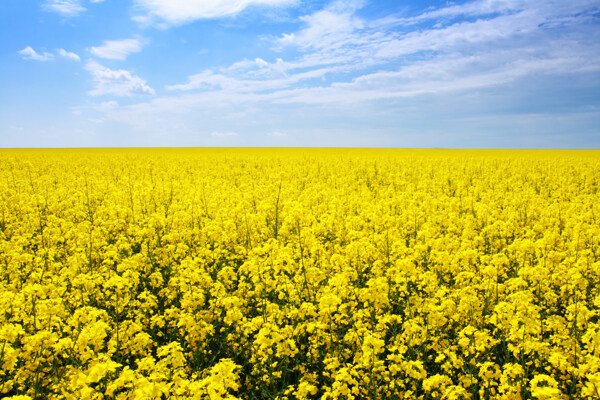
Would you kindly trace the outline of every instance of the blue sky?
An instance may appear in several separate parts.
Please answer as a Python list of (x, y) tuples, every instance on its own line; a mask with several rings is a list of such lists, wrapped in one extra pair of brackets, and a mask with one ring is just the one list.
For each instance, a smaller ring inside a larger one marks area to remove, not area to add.
[(2, 0), (0, 7), (0, 147), (225, 146), (311, 146), (513, 148), (600, 148), (600, 3), (596, 0), (538, 0), (410, 1), (355, 0), (339, 1), (265, 0)]

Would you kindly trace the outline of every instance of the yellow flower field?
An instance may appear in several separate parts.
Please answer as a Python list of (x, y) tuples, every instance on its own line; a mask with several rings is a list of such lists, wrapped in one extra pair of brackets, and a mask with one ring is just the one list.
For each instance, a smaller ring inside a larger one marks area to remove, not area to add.
[(0, 150), (0, 396), (16, 399), (421, 399), (599, 399), (600, 393), (600, 151), (503, 151), (322, 149), (85, 149), (77, 150)]

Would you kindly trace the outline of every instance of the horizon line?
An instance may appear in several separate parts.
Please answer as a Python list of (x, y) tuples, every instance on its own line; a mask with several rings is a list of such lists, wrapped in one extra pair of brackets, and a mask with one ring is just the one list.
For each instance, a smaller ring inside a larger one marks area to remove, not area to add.
[(546, 148), (526, 147), (516, 147), (512, 148), (508, 147), (415, 147), (375, 146), (99, 146), (95, 147), (89, 146), (57, 147), (4, 147), (0, 146), (0, 150), (84, 150), (137, 149), (141, 150), (144, 149), (349, 149), (354, 149), (409, 150), (536, 150), (540, 151), (557, 150), (595, 151), (600, 150), (600, 148), (560, 148), (550, 147)]

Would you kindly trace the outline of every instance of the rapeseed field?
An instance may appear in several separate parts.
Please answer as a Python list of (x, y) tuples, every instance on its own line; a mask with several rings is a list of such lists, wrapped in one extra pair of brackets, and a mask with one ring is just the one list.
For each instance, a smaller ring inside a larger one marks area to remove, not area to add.
[(321, 149), (84, 149), (76, 150), (0, 150), (0, 396), (20, 399), (600, 399), (600, 151), (511, 151)]

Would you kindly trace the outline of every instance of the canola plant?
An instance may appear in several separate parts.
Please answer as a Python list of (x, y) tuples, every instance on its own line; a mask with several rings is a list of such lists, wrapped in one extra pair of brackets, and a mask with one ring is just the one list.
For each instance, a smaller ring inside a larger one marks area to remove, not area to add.
[(0, 150), (0, 396), (16, 399), (600, 399), (600, 151), (503, 151), (324, 149), (82, 149), (78, 150)]

